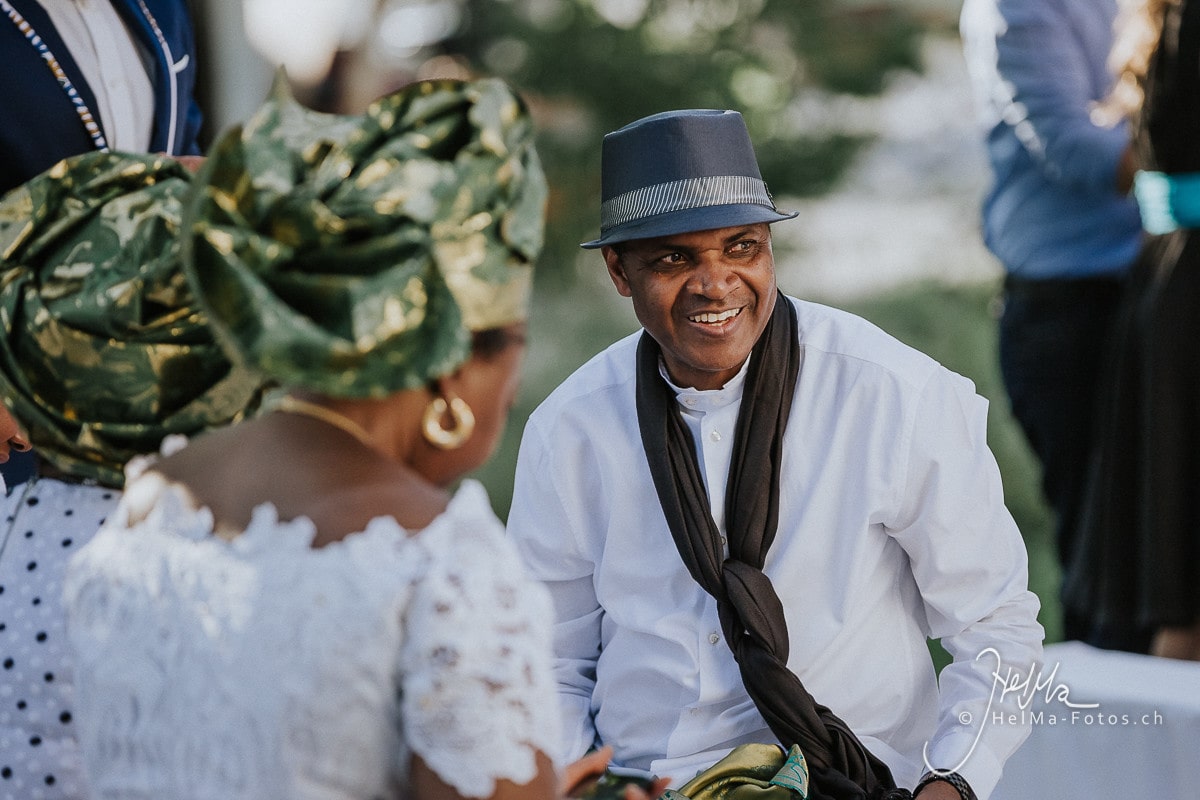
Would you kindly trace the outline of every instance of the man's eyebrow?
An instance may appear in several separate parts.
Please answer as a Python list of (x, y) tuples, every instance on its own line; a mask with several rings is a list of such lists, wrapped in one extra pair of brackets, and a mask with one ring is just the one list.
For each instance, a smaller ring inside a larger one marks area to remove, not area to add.
[(640, 255), (647, 257), (666, 254), (675, 252), (688, 253), (692, 252), (696, 249), (677, 242), (665, 241), (657, 244), (643, 245), (639, 252)]
[(751, 236), (757, 239), (760, 232), (756, 225), (748, 225), (727, 237), (724, 241), (725, 244), (731, 244), (741, 239)]
[[(696, 252), (702, 248), (665, 238), (652, 245), (645, 243), (628, 248), (627, 252), (634, 253), (641, 257), (653, 257), (674, 252), (690, 255)], [(722, 245), (726, 246), (747, 238), (762, 239), (766, 232), (760, 231), (757, 224), (751, 223), (742, 228), (736, 230), (722, 240)]]

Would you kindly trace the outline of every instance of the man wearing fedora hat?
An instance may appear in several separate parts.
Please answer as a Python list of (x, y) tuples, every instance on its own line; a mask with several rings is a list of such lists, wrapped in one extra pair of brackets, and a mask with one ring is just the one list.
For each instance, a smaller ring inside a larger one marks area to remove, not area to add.
[[(530, 417), (521, 446), (509, 526), (531, 572), (548, 586), (555, 600), (557, 673), (567, 735), (561, 757), (572, 760), (597, 744), (613, 745), (618, 766), (684, 782), (744, 743), (799, 745), (812, 778), (809, 797), (898, 797), (894, 787), (915, 787), (920, 798), (988, 797), (1006, 759), (1029, 733), (1029, 722), (999, 676), (1029, 676), (1042, 653), (1037, 599), (1027, 589), (1026, 552), (1003, 498), (997, 465), (985, 442), (986, 403), (966, 380), (851, 314), (786, 296), (777, 289), (769, 225), (797, 216), (774, 208), (740, 113), (689, 109), (648, 116), (604, 137), (600, 236), (582, 246), (600, 249), (616, 291), (630, 299), (644, 330), (611, 345), (568, 378)], [(926, 645), (939, 638), (954, 659), (936, 676)]]

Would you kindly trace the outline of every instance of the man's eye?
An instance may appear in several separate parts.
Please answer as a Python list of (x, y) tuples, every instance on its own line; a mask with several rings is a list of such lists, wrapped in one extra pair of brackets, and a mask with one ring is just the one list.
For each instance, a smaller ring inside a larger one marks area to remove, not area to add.
[(685, 260), (682, 254), (676, 252), (661, 256), (658, 260), (660, 264), (671, 266), (682, 264)]
[(731, 253), (743, 254), (755, 251), (758, 245), (758, 242), (754, 240), (741, 240), (732, 244), (730, 248)]

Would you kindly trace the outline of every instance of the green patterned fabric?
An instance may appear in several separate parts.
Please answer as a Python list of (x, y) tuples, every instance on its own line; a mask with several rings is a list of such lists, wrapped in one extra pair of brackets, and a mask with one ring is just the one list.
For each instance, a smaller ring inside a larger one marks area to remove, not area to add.
[(240, 418), (258, 401), (258, 381), (250, 372), (232, 367), (205, 324), (181, 269), (178, 244), (183, 201), (191, 176), (173, 159), (110, 153), (90, 153), (64, 161), (2, 197), (0, 209), (0, 394), (28, 433), (41, 457), (62, 472), (115, 487), (123, 484), (123, 465), (135, 455), (156, 452), (164, 436), (174, 433), (190, 435)]
[(806, 800), (809, 796), (809, 771), (806, 759), (798, 746), (793, 745), (786, 753), (779, 746), (755, 743), (737, 746), (725, 757), (677, 790), (667, 790), (662, 796), (662, 800)]
[(185, 269), (220, 340), (234, 359), (281, 383), (343, 397), (377, 397), (420, 386), (452, 370), (469, 356), (470, 332), (524, 320), (528, 313), (532, 265), (541, 248), (546, 185), (532, 142), (532, 125), (524, 105), (500, 80), (440, 81), (414, 83), (375, 102), (362, 117), (323, 115), (301, 108), (280, 87), (245, 127), (225, 134), (210, 152), (185, 213)]

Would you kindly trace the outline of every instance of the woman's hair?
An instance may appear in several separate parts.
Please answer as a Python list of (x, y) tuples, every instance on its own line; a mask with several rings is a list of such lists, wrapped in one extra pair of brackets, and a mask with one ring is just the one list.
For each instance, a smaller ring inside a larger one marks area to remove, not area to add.
[(472, 332), (471, 351), (473, 355), (485, 360), (494, 358), (506, 350), (509, 346), (524, 341), (524, 337), (515, 336), (509, 328), (496, 327)]
[(1167, 11), (1171, 6), (1178, 4), (1180, 0), (1118, 0), (1118, 12), (1114, 25), (1114, 44), (1109, 56), (1108, 65), (1116, 80), (1113, 90), (1097, 109), (1101, 121), (1114, 124), (1123, 118), (1131, 118), (1141, 106), (1144, 99), (1144, 84), (1150, 64), (1160, 40)]

